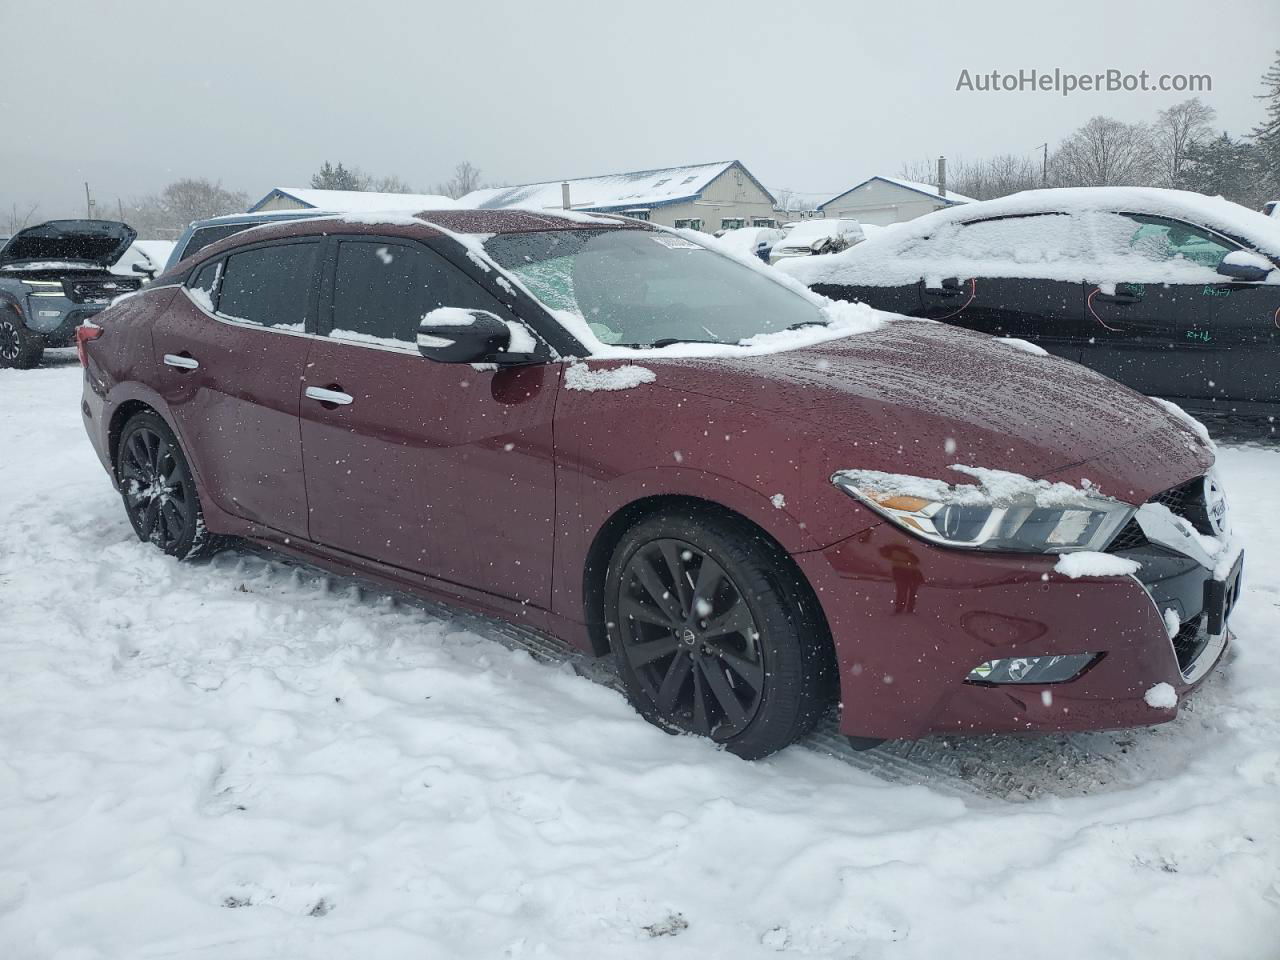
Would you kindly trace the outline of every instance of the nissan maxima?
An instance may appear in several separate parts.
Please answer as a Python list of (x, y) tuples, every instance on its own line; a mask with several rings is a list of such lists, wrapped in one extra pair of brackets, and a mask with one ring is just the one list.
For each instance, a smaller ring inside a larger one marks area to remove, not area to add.
[(1186, 416), (1068, 361), (970, 331), (824, 300), (751, 258), (733, 259), (695, 237), (616, 217), (519, 211), (450, 211), (308, 219), (259, 227), (203, 248), (80, 329), (84, 423), (138, 536), (180, 560), (208, 555), (234, 536), (325, 567), (515, 620), (614, 661), (635, 709), (663, 729), (707, 736), (742, 757), (759, 758), (786, 746), (838, 704), (840, 730), (860, 745), (939, 732), (1057, 731), (1123, 727), (1165, 722), (1222, 657), (1241, 570), (1209, 441)]

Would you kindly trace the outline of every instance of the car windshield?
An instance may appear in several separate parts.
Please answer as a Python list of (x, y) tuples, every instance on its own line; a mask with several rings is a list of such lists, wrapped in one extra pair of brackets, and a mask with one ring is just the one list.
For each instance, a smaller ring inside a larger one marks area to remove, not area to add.
[(599, 341), (612, 345), (647, 347), (678, 341), (736, 343), (758, 335), (826, 321), (818, 307), (809, 300), (750, 268), (687, 239), (669, 233), (616, 229), (551, 231), (497, 235), (484, 242), (487, 253), (519, 279), (548, 308), (571, 312), (584, 320)]

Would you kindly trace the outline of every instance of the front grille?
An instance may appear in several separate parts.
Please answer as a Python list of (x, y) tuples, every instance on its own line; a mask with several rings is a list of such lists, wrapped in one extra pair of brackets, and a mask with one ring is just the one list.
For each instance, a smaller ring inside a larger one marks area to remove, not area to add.
[(69, 278), (63, 281), (64, 291), (67, 297), (75, 303), (108, 303), (115, 297), (138, 290), (141, 286), (141, 278), (113, 276), (98, 278)]
[[(1204, 477), (1197, 477), (1185, 483), (1155, 495), (1149, 502), (1163, 505), (1177, 516), (1187, 520), (1201, 534), (1213, 535), (1214, 531), (1210, 523), (1204, 497)], [(1115, 553), (1136, 549), (1147, 544), (1148, 541), (1136, 519), (1132, 517), (1127, 524), (1117, 533), (1107, 548), (1107, 552)]]
[(1184, 622), (1172, 641), (1180, 670), (1186, 672), (1208, 643), (1209, 637), (1207, 632), (1203, 627), (1204, 616), (1198, 616), (1192, 620)]

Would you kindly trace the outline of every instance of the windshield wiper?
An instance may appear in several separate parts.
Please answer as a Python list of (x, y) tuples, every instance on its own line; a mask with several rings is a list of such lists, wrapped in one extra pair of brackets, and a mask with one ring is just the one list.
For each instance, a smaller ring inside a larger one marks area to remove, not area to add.
[[(650, 348), (658, 348), (681, 343), (717, 343), (721, 341), (673, 337), (657, 339), (647, 346)], [(632, 344), (632, 346), (644, 349), (644, 345)]]
[(812, 326), (821, 326), (825, 327), (830, 325), (830, 321), (822, 320), (808, 320), (795, 323), (785, 328), (785, 331), (792, 331), (801, 329)]

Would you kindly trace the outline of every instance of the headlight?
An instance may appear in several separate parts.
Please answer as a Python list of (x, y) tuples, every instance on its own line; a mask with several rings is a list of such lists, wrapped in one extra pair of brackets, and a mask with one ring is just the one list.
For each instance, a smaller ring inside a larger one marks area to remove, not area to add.
[(60, 281), (51, 281), (25, 280), (24, 283), (31, 288), (30, 296), (37, 297), (65, 297), (63, 285)]
[(978, 483), (953, 485), (937, 480), (870, 471), (846, 470), (832, 476), (835, 485), (908, 532), (923, 539), (951, 547), (1007, 552), (1062, 553), (1103, 549), (1134, 513), (1135, 508), (1085, 488), (1034, 480), (1012, 473), (953, 465), (951, 469), (976, 477)]

